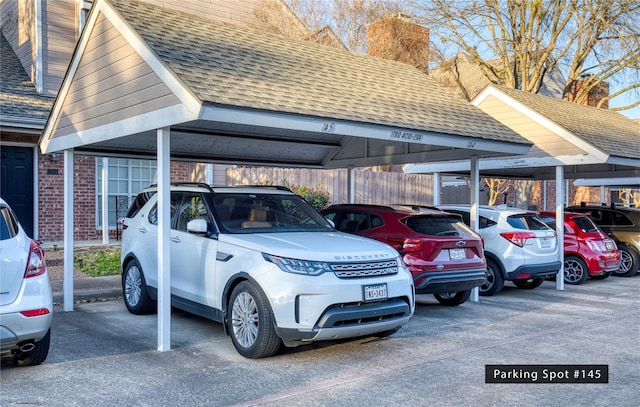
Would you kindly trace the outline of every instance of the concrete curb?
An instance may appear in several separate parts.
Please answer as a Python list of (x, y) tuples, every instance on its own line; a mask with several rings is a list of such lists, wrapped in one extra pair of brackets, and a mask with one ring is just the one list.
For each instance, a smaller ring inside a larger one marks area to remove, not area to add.
[[(74, 302), (81, 301), (91, 301), (118, 298), (122, 297), (121, 275), (114, 275), (116, 276), (96, 277), (78, 278), (73, 280), (73, 298)], [(54, 303), (62, 303), (64, 298), (63, 286), (64, 280), (55, 280), (51, 282), (53, 294), (53, 299)]]

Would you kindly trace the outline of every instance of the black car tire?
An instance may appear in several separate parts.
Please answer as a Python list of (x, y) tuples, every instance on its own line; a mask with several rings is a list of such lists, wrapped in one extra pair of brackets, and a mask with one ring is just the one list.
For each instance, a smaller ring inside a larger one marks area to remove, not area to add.
[(448, 306), (457, 306), (464, 303), (469, 299), (472, 290), (465, 290), (465, 291), (446, 293), (437, 293), (433, 294), (440, 304)]
[(564, 262), (564, 279), (565, 283), (573, 285), (577, 285), (581, 284), (586, 281), (589, 275), (588, 267), (584, 261), (580, 258), (576, 256), (566, 256)]
[(501, 291), (504, 285), (504, 279), (501, 271), (498, 265), (492, 260), (487, 260), (487, 274), (485, 282), (481, 285), (479, 291), (480, 295), (487, 296), (491, 296), (496, 294)]
[(130, 260), (123, 269), (122, 285), (123, 289), (123, 298), (126, 306), (130, 313), (138, 315), (143, 315), (151, 313), (156, 310), (156, 305), (149, 295), (143, 272), (137, 260)]
[(50, 328), (44, 337), (39, 341), (34, 343), (34, 347), (31, 351), (25, 352), (18, 351), (14, 354), (13, 358), (16, 363), (20, 366), (33, 366), (41, 364), (47, 358), (49, 350), (50, 344)]
[(620, 276), (629, 277), (633, 276), (638, 272), (639, 262), (639, 256), (637, 252), (626, 245), (622, 244), (619, 244), (618, 247), (621, 257), (621, 262), (620, 269), (613, 274)]
[(258, 288), (248, 281), (243, 281), (234, 288), (229, 299), (228, 323), (228, 330), (235, 348), (242, 355), (248, 358), (262, 358), (272, 356), (280, 349), (282, 342), (275, 331), (272, 312), (265, 294)]
[(516, 286), (517, 287), (521, 289), (533, 289), (538, 287), (544, 282), (544, 278), (529, 278), (527, 279), (519, 279), (513, 280), (513, 282)]

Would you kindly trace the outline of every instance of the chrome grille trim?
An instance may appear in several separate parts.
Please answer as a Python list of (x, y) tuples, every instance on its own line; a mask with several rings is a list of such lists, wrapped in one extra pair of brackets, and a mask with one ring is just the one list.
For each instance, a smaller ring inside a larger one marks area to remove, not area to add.
[(332, 263), (331, 265), (332, 269), (337, 277), (342, 278), (367, 277), (374, 276), (397, 274), (398, 270), (398, 263), (394, 260), (388, 260), (386, 261), (369, 262), (359, 263)]

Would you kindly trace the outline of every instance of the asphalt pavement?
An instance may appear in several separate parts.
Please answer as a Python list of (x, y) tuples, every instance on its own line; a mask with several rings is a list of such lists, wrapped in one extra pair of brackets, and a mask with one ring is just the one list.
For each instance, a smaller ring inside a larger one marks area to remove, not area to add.
[[(74, 311), (64, 312), (60, 301), (55, 305), (50, 354), (41, 366), (19, 368), (11, 360), (2, 360), (0, 375), (0, 405), (95, 406), (391, 406), (640, 406), (640, 277), (593, 280), (558, 292), (553, 281), (533, 290), (521, 290), (508, 283), (502, 293), (456, 307), (440, 306), (432, 296), (420, 296), (416, 312), (410, 323), (388, 338), (364, 338), (319, 343), (282, 351), (274, 357), (257, 360), (240, 357), (219, 324), (173, 309), (171, 317), (171, 351), (157, 351), (157, 315), (137, 316), (128, 313), (121, 298), (119, 277), (75, 279), (74, 283)], [(532, 365), (542, 365), (550, 371), (565, 371), (565, 365), (581, 365), (606, 370), (606, 383), (562, 383), (543, 378), (525, 383), (488, 383), (484, 373), (489, 365), (513, 365), (510, 376), (531, 378)], [(61, 285), (53, 288), (57, 299), (62, 299)]]

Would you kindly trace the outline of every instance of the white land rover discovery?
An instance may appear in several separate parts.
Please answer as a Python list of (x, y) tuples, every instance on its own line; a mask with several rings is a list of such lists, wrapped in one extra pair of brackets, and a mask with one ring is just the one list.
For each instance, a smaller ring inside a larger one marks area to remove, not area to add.
[[(250, 358), (266, 357), (275, 354), (282, 344), (293, 347), (314, 341), (393, 333), (410, 320), (415, 308), (413, 279), (394, 248), (373, 240), (339, 232), (301, 197), (284, 188), (268, 187), (211, 187), (205, 184), (172, 184), (171, 191), (170, 281), (173, 306), (222, 323), (239, 353)], [(122, 278), (124, 301), (129, 311), (135, 314), (155, 312), (158, 286), (157, 223), (157, 189), (152, 186), (139, 193), (122, 222)]]

